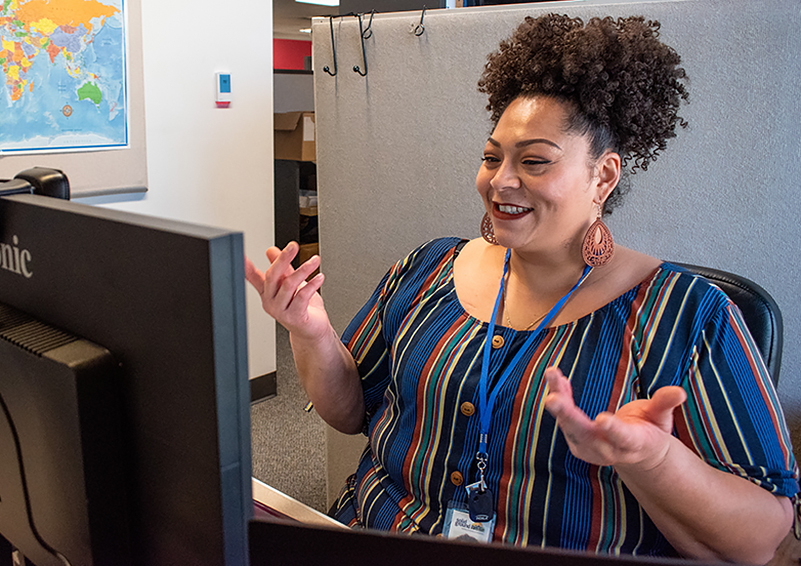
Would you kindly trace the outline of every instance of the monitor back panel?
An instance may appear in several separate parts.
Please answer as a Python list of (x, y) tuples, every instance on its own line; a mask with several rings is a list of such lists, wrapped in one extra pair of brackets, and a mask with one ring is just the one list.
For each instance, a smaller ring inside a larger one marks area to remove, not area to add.
[(0, 302), (0, 463), (0, 532), (38, 566), (63, 566), (62, 556), (73, 565), (130, 564), (128, 530), (121, 428), (118, 366), (108, 350), (36, 320)]
[(129, 467), (128, 489), (131, 495), (132, 540), (136, 564), (246, 564), (248, 519), (252, 513), (249, 421), (242, 234), (27, 195), (0, 198), (0, 244), (12, 247), (21, 264), (0, 269), (0, 300), (107, 348), (122, 366), (122, 392)]

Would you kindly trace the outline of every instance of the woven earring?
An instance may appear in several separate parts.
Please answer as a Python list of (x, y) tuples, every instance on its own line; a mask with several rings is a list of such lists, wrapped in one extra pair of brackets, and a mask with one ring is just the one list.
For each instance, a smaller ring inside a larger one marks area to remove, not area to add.
[(610, 231), (606, 225), (602, 222), (602, 206), (598, 203), (598, 214), (597, 218), (590, 226), (584, 238), (582, 245), (582, 254), (584, 262), (591, 267), (598, 267), (606, 264), (611, 258), (614, 252), (614, 242)]
[(491, 219), (488, 213), (485, 213), (482, 219), (480, 231), (482, 236), (484, 240), (493, 245), (498, 245), (498, 242), (495, 237), (494, 230)]

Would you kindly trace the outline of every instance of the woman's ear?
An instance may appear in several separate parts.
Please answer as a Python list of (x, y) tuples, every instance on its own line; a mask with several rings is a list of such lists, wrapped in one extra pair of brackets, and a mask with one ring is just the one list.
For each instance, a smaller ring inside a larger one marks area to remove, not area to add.
[(598, 159), (595, 169), (595, 179), (597, 195), (601, 202), (605, 202), (620, 180), (621, 172), (621, 159), (619, 153), (608, 151)]

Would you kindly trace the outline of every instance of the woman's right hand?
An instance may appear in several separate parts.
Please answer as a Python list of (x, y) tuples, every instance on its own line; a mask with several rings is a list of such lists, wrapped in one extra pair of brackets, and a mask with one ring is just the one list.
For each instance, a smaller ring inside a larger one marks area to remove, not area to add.
[(282, 250), (274, 246), (269, 248), (266, 253), (271, 266), (264, 272), (259, 271), (249, 258), (245, 258), (246, 279), (259, 293), (265, 311), (298, 338), (309, 340), (319, 339), (331, 332), (331, 326), (319, 290), (325, 278), (321, 272), (307, 282), (306, 279), (320, 266), (320, 257), (315, 255), (296, 270), (291, 265), (299, 250), (299, 245), (292, 241)]
[(264, 310), (288, 330), (299, 379), (319, 415), (335, 429), (350, 434), (361, 432), (365, 412), (361, 380), (353, 358), (332, 328), (319, 291), (324, 279), (320, 273), (307, 282), (306, 280), (320, 265), (320, 256), (313, 256), (296, 270), (290, 265), (300, 249), (297, 243), (291, 241), (282, 251), (273, 246), (265, 252), (271, 264), (264, 274), (246, 257), (245, 264), (247, 281), (259, 292)]

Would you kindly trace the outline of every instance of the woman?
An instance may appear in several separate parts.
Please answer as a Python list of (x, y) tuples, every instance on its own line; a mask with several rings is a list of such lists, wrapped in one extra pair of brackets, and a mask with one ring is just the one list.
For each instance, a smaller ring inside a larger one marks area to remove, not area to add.
[(614, 244), (600, 217), (618, 200), (620, 176), (626, 165), (645, 170), (681, 122), (676, 110), (686, 95), (678, 55), (658, 40), (658, 25), (640, 18), (580, 20), (553, 15), (527, 20), (489, 59), (479, 87), (487, 95), (495, 127), (487, 142), (476, 185), (487, 211), (480, 238), (466, 243), (454, 237), (428, 242), (394, 265), (340, 339), (330, 325), (318, 292), (323, 275), (304, 281), (320, 265), (317, 257), (292, 270), (297, 244), (267, 251), (272, 266), (262, 274), (248, 261), (248, 280), (260, 292), (265, 310), (288, 328), (300, 379), (321, 418), (342, 432), (366, 432), (370, 440), (357, 470), (336, 505), (334, 515), (345, 523), (408, 532), (458, 534), (459, 525), (479, 523), (488, 540), (583, 549), (599, 552), (669, 555), (765, 564), (790, 529), (798, 472), (774, 389), (738, 311), (720, 290), (676, 267)]

